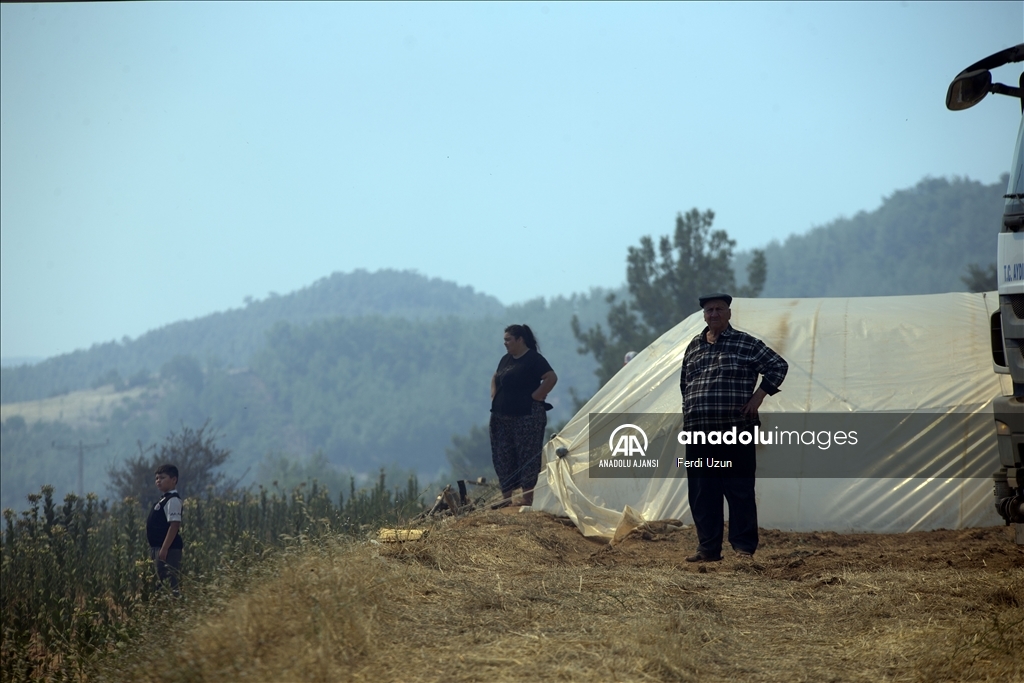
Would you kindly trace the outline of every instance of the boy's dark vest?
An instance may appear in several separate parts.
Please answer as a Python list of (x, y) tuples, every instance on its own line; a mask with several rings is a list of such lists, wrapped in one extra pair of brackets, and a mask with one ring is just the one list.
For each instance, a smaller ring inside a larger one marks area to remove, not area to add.
[[(180, 498), (177, 492), (170, 492), (165, 494), (151, 511), (147, 520), (147, 538), (150, 547), (157, 548), (162, 547), (170, 526), (163, 508), (171, 498)], [(179, 531), (172, 542), (170, 549), (183, 549), (182, 537)]]

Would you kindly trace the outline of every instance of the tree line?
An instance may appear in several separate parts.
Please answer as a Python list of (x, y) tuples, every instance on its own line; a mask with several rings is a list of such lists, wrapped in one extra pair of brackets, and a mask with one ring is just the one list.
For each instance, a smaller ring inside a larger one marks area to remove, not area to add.
[(243, 367), (263, 345), (265, 333), (280, 322), (301, 325), (322, 319), (373, 315), (421, 320), (452, 315), (471, 318), (501, 317), (506, 308), (494, 297), (476, 292), (472, 288), (406, 271), (383, 270), (371, 273), (359, 269), (351, 273), (335, 273), (293, 293), (282, 295), (270, 293), (263, 301), (247, 297), (243, 306), (192, 320), (175, 322), (146, 333), (133, 340), (129, 338), (96, 344), (90, 348), (51, 358), (34, 365), (0, 369), (0, 403), (34, 400), (88, 388), (100, 378), (138, 379), (154, 375), (163, 364), (178, 355), (191, 356), (205, 366)]
[[(913, 187), (893, 192), (875, 211), (859, 213), (767, 245), (764, 250), (769, 270), (762, 295), (766, 297), (834, 297), (903, 295), (975, 290), (993, 284), (996, 234), (1000, 231), (1007, 175), (991, 185), (966, 179), (926, 178)], [(736, 265), (742, 269), (752, 256), (747, 252), (738, 254)]]

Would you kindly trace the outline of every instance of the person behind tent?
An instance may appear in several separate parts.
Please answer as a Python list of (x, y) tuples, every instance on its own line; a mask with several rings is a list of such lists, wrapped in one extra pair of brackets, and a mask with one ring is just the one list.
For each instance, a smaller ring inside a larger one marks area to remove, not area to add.
[(523, 493), (522, 504), (532, 505), (534, 488), (539, 477), (546, 424), (546, 411), (552, 407), (545, 400), (557, 381), (557, 377), (548, 362), (539, 352), (539, 346), (534, 334), (528, 325), (513, 324), (504, 329), (504, 344), (507, 352), (501, 359), (491, 381), (491, 415), (489, 428), (494, 469), (498, 477), (504, 500), (501, 506), (510, 504), (514, 490), (521, 488)]
[[(758, 423), (758, 409), (766, 396), (776, 394), (788, 371), (788, 363), (756, 337), (736, 330), (730, 325), (732, 297), (726, 294), (712, 294), (698, 298), (707, 327), (688, 344), (684, 353), (680, 383), (684, 429), (690, 432), (724, 432), (736, 427), (739, 432), (750, 432)], [(686, 447), (687, 477), (689, 502), (698, 537), (698, 547), (695, 554), (686, 558), (688, 562), (721, 561), (724, 524), (723, 495), (729, 506), (729, 542), (739, 556), (752, 556), (759, 544), (754, 484), (756, 450), (751, 437), (746, 443), (692, 443)], [(729, 470), (708, 467), (713, 461), (733, 463)], [(762, 377), (761, 385), (755, 390), (758, 374)]]
[(147, 521), (147, 538), (158, 581), (161, 586), (167, 581), (176, 596), (179, 592), (179, 578), (183, 549), (183, 542), (180, 530), (182, 519), (182, 500), (176, 488), (178, 480), (178, 469), (173, 464), (163, 464), (155, 470), (155, 485), (162, 495), (150, 512)]

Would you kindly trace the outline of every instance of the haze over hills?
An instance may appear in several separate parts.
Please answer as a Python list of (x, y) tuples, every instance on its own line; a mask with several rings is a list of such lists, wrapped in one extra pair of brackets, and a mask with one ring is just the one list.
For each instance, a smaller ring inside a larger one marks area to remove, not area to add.
[(837, 220), (799, 235), (792, 235), (782, 243), (774, 241), (765, 248), (769, 271), (762, 297), (881, 296), (937, 293), (966, 290), (962, 279), (967, 265), (972, 263), (984, 266), (995, 263), (996, 236), (999, 231), (1008, 176), (1004, 175), (997, 183), (986, 184), (966, 179), (925, 178), (914, 187), (894, 192), (876, 210)]
[[(197, 426), (209, 418), (222, 435), (222, 443), (233, 451), (232, 474), (257, 479), (269, 457), (307, 458), (318, 451), (336, 466), (360, 473), (391, 465), (429, 475), (445, 468), (444, 451), (453, 434), (464, 434), (487, 419), (487, 381), (501, 353), (501, 329), (513, 322), (529, 322), (538, 332), (544, 353), (560, 376), (550, 421), (555, 425), (571, 416), (570, 386), (584, 397), (596, 390), (593, 358), (578, 355), (568, 321), (578, 314), (584, 328), (603, 321), (607, 310), (604, 290), (504, 306), (492, 296), (413, 272), (336, 273), (296, 292), (248, 302), (245, 307), (164, 326), (133, 339), (105, 343), (29, 365), (0, 370), (3, 422), (0, 440), (0, 504), (11, 505), (46, 482), (56, 485), (59, 492), (75, 487), (75, 468), (67, 466), (70, 453), (53, 449), (53, 443), (110, 443), (86, 464), (86, 489), (104, 493), (106, 468), (184, 424)], [(891, 295), (965, 290), (961, 277), (968, 263), (992, 264), (1005, 181), (988, 185), (968, 180), (926, 179), (885, 199), (878, 209), (841, 219), (767, 247), (768, 275), (764, 297)], [(656, 236), (670, 230), (671, 216), (649, 232)], [(737, 273), (742, 273), (749, 253), (736, 256)]]
[(46, 359), (44, 357), (36, 356), (11, 356), (9, 357), (0, 357), (0, 367), (17, 367), (23, 365), (32, 365)]
[(114, 369), (125, 379), (141, 372), (153, 373), (175, 355), (189, 355), (206, 362), (231, 366), (244, 365), (255, 351), (263, 345), (265, 333), (276, 323), (304, 324), (326, 318), (377, 315), (419, 319), (453, 316), (475, 318), (500, 316), (506, 308), (495, 298), (438, 278), (430, 279), (412, 272), (382, 271), (374, 273), (357, 271), (347, 274), (335, 273), (293, 293), (281, 296), (272, 294), (263, 300), (248, 300), (246, 306), (186, 321), (178, 321), (131, 339), (95, 344), (90, 348), (44, 360), (27, 367), (3, 368), (0, 403), (37, 399), (85, 388)]

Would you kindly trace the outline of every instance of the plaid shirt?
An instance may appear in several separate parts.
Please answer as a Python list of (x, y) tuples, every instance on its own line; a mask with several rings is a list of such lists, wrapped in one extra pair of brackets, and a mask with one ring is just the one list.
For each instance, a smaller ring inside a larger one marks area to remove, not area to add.
[(683, 403), (684, 430), (719, 430), (736, 426), (742, 429), (759, 423), (757, 419), (741, 417), (740, 411), (753, 395), (758, 374), (762, 375), (761, 387), (769, 395), (776, 394), (788, 371), (788, 363), (760, 340), (746, 333), (735, 330), (731, 325), (719, 335), (714, 345), (706, 341), (707, 327), (689, 343), (684, 354), (680, 385)]

